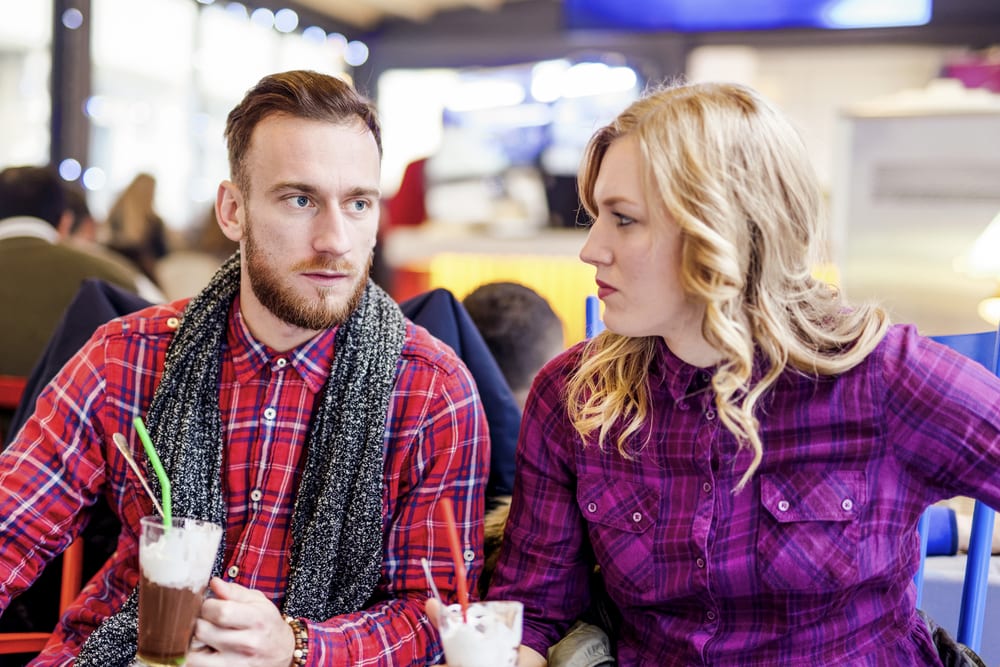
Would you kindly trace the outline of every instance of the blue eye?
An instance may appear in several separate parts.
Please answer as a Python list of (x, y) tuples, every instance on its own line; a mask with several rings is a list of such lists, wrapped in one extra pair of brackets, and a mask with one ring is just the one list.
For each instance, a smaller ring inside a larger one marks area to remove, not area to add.
[(629, 217), (624, 215), (615, 213), (614, 215), (618, 220), (618, 226), (620, 227), (629, 225), (635, 222), (635, 219)]
[(299, 195), (294, 198), (294, 204), (300, 207), (304, 207), (308, 206), (310, 202), (308, 197), (304, 195)]
[(369, 208), (369, 202), (362, 200), (355, 200), (350, 204), (355, 212), (363, 212)]

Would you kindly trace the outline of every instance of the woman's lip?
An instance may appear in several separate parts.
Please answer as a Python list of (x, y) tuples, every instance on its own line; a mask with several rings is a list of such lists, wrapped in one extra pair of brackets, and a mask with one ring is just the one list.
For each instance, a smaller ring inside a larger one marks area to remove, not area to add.
[(609, 286), (603, 285), (599, 285), (597, 292), (598, 297), (603, 300), (608, 296), (616, 291), (615, 289)]

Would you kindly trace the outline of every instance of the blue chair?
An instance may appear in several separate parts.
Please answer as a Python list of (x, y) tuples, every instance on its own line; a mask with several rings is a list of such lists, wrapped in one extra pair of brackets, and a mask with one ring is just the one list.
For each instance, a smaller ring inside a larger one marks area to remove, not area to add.
[(604, 330), (604, 326), (600, 316), (600, 303), (598, 297), (591, 295), (586, 297), (585, 304), (585, 330), (586, 338), (591, 338)]
[[(981, 649), (983, 624), (985, 611), (995, 511), (980, 501), (975, 501), (969, 548), (963, 585), (956, 639), (978, 653)], [(932, 339), (953, 349), (1000, 375), (1000, 339), (996, 330), (979, 333), (937, 336)], [(917, 606), (920, 607), (923, 584), (924, 563), (926, 556), (929, 518), (926, 511), (919, 524), (921, 539), (921, 562), (915, 579), (917, 587)]]

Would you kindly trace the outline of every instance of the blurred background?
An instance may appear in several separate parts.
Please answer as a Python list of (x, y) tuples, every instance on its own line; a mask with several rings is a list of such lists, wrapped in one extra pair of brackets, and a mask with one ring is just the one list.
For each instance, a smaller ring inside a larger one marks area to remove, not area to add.
[(64, 180), (82, 185), (95, 218), (105, 220), (118, 197), (140, 173), (155, 178), (155, 208), (171, 238), (189, 238), (204, 226), (219, 181), (228, 175), (222, 131), (226, 115), (247, 89), (268, 72), (305, 67), (345, 77), (378, 103), (384, 128), (383, 209), (380, 278), (400, 300), (432, 286), (448, 286), (459, 298), (485, 280), (518, 280), (543, 292), (566, 322), (568, 343), (583, 336), (583, 297), (594, 290), (592, 271), (575, 259), (585, 233), (576, 226), (575, 171), (588, 136), (651, 85), (673, 79), (739, 81), (756, 87), (792, 116), (810, 149), (828, 201), (830, 262), (816, 269), (854, 299), (881, 301), (898, 321), (914, 321), (926, 335), (988, 329), (997, 319), (1000, 269), (1000, 1), (980, 0), (316, 0), (244, 3), (202, 0), (0, 0), (0, 166), (54, 163)]

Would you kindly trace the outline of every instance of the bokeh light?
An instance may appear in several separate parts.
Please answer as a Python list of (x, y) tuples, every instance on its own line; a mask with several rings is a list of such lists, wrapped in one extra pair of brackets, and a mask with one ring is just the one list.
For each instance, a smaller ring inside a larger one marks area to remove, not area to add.
[(87, 189), (92, 191), (101, 190), (106, 185), (107, 179), (104, 170), (99, 167), (90, 167), (84, 171), (82, 180), (83, 186)]
[(284, 33), (289, 33), (295, 30), (298, 25), (299, 18), (296, 12), (291, 9), (285, 8), (278, 11), (274, 16), (274, 26), (277, 31)]
[(76, 159), (70, 158), (66, 158), (59, 163), (58, 170), (60, 176), (65, 180), (70, 182), (75, 181), (80, 177), (82, 169), (80, 164)]
[(67, 29), (75, 30), (81, 27), (83, 23), (83, 14), (79, 9), (71, 8), (64, 11), (61, 18), (62, 23)]
[(364, 42), (357, 40), (353, 40), (347, 43), (344, 53), (344, 61), (348, 64), (355, 67), (359, 66), (365, 63), (369, 56), (369, 48)]

